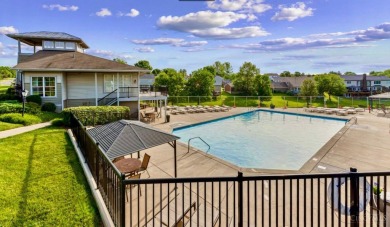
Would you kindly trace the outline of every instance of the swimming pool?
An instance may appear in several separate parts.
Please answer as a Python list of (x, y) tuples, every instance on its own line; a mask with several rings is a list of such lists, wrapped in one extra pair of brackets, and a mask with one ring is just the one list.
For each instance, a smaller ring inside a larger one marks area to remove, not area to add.
[[(200, 137), (210, 145), (210, 150), (207, 152), (212, 155), (241, 167), (248, 168), (299, 170), (305, 163), (312, 156), (342, 128), (345, 126), (346, 120), (297, 114), (282, 113), (259, 110), (221, 119), (193, 125), (175, 128), (172, 133), (182, 138), (179, 140), (187, 145), (189, 138)], [(190, 145), (200, 150), (207, 151), (208, 147), (200, 139), (192, 139)]]

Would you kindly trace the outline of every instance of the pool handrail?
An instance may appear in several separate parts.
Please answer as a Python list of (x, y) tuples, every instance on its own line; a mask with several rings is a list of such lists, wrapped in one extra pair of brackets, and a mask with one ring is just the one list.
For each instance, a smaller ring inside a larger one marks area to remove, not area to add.
[(211, 148), (209, 144), (200, 137), (193, 137), (189, 139), (188, 142), (188, 149), (187, 153), (189, 153), (190, 147), (190, 142), (192, 139), (196, 139), (197, 138), (201, 140), (203, 142), (208, 146), (208, 150), (206, 152), (207, 154), (210, 149)]

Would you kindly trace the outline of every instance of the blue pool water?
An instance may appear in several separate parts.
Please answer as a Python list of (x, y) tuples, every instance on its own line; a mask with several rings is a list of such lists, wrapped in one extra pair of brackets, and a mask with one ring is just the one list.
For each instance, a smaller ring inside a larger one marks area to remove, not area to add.
[[(207, 142), (211, 147), (208, 153), (241, 167), (250, 168), (299, 170), (304, 164), (311, 157), (344, 126), (346, 121), (337, 119), (316, 117), (303, 115), (279, 113), (259, 110), (256, 111), (195, 125), (182, 127), (174, 129), (173, 134), (181, 137), (180, 141), (187, 144), (189, 139), (198, 136)], [(190, 145), (206, 152), (208, 147), (198, 139), (192, 139)]]

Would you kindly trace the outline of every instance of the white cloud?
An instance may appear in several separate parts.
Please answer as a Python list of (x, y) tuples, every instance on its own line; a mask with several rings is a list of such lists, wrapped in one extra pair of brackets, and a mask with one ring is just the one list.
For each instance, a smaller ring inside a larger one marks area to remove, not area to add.
[(390, 40), (390, 23), (383, 23), (383, 24), (363, 30), (360, 30), (348, 32), (339, 32), (319, 34), (314, 34), (309, 36), (305, 38), (293, 38), (289, 37), (264, 41), (257, 43), (233, 45), (229, 46), (231, 48), (236, 48), (240, 49), (249, 50), (252, 52), (275, 51), (294, 50), (300, 49), (315, 48), (325, 47), (328, 48), (347, 48), (366, 47), (370, 47), (374, 45), (365, 45), (360, 43), (366, 42), (370, 42), (380, 40)]
[(218, 10), (233, 11), (239, 11), (251, 13), (262, 13), (273, 8), (270, 5), (262, 3), (264, 1), (262, 0), (214, 0), (216, 1), (211, 1), (207, 2), (208, 7), (212, 9)]
[(306, 7), (305, 3), (301, 2), (297, 2), (296, 4), (293, 4), (289, 7), (282, 5), (279, 6), (280, 11), (275, 13), (275, 15), (271, 18), (273, 21), (280, 20), (284, 20), (293, 21), (302, 18), (310, 16), (314, 15), (313, 14), (314, 9), (309, 7)]
[(59, 11), (77, 11), (79, 7), (77, 6), (72, 5), (70, 6), (66, 5), (64, 6), (59, 4), (55, 4), (47, 5), (45, 4), (41, 6), (45, 9), (52, 10), (57, 9)]
[(174, 44), (173, 44), (174, 46), (183, 47), (196, 47), (203, 46), (209, 43), (206, 41), (190, 41), (188, 42), (182, 42)]
[(195, 13), (190, 13), (183, 16), (161, 16), (157, 22), (157, 27), (164, 29), (176, 30), (177, 31), (186, 32), (197, 29), (205, 29), (219, 27), (223, 27), (231, 24), (232, 23), (242, 19), (246, 19), (248, 15), (231, 12), (223, 12), (219, 11), (215, 12), (209, 11), (200, 11)]
[(153, 48), (149, 47), (139, 47), (141, 48), (136, 48), (134, 49), (141, 53), (150, 53), (155, 51)]
[(102, 8), (100, 11), (96, 12), (96, 15), (100, 17), (102, 17), (111, 16), (112, 14), (110, 10), (106, 8)]
[(136, 40), (132, 40), (132, 41), (134, 44), (147, 45), (171, 45), (185, 41), (183, 40), (185, 39), (171, 38), (157, 38), (155, 39)]
[(159, 19), (157, 23), (158, 27), (162, 29), (166, 29), (189, 33), (198, 37), (214, 39), (229, 39), (244, 38), (265, 36), (269, 34), (259, 26), (252, 26), (237, 28), (227, 28), (227, 26), (240, 20), (246, 19), (250, 21), (254, 20), (258, 17), (252, 14), (243, 14), (232, 12), (223, 12), (219, 11), (215, 12), (207, 11), (200, 11), (195, 13), (190, 13), (183, 16), (164, 16)]
[(115, 58), (127, 59), (131, 59), (135, 58), (133, 56), (126, 53), (116, 53), (112, 51), (106, 50), (100, 50), (98, 49), (94, 50), (88, 49), (90, 50), (86, 50), (86, 53), (92, 55), (104, 58), (111, 60)]
[(0, 27), (0, 34), (5, 35), (5, 34), (18, 33), (18, 30), (12, 26), (7, 26), (9, 27), (5, 26), (2, 26), (4, 27)]
[(131, 8), (130, 13), (126, 14), (126, 16), (135, 17), (139, 15), (140, 14), (138, 10), (134, 9), (132, 9)]
[(139, 15), (140, 14), (138, 10), (134, 9), (131, 9), (129, 13), (124, 13), (120, 12), (119, 11), (118, 16), (120, 16), (135, 17)]
[(214, 28), (202, 30), (194, 30), (190, 32), (193, 34), (199, 37), (214, 39), (232, 39), (245, 38), (249, 38), (265, 36), (269, 35), (270, 34), (261, 28), (262, 27), (256, 26), (247, 26), (249, 27), (233, 28)]

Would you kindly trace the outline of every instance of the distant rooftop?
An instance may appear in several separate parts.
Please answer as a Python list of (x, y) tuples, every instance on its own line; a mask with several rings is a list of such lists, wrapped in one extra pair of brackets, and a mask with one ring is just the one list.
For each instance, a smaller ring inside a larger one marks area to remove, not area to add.
[(83, 48), (85, 48), (86, 49), (90, 47), (80, 38), (63, 32), (55, 32), (42, 31), (38, 32), (33, 32), (19, 33), (7, 34), (7, 36), (15, 39), (26, 44), (34, 46), (41, 46), (42, 44), (42, 40), (48, 40), (69, 41), (73, 41), (77, 43)]

